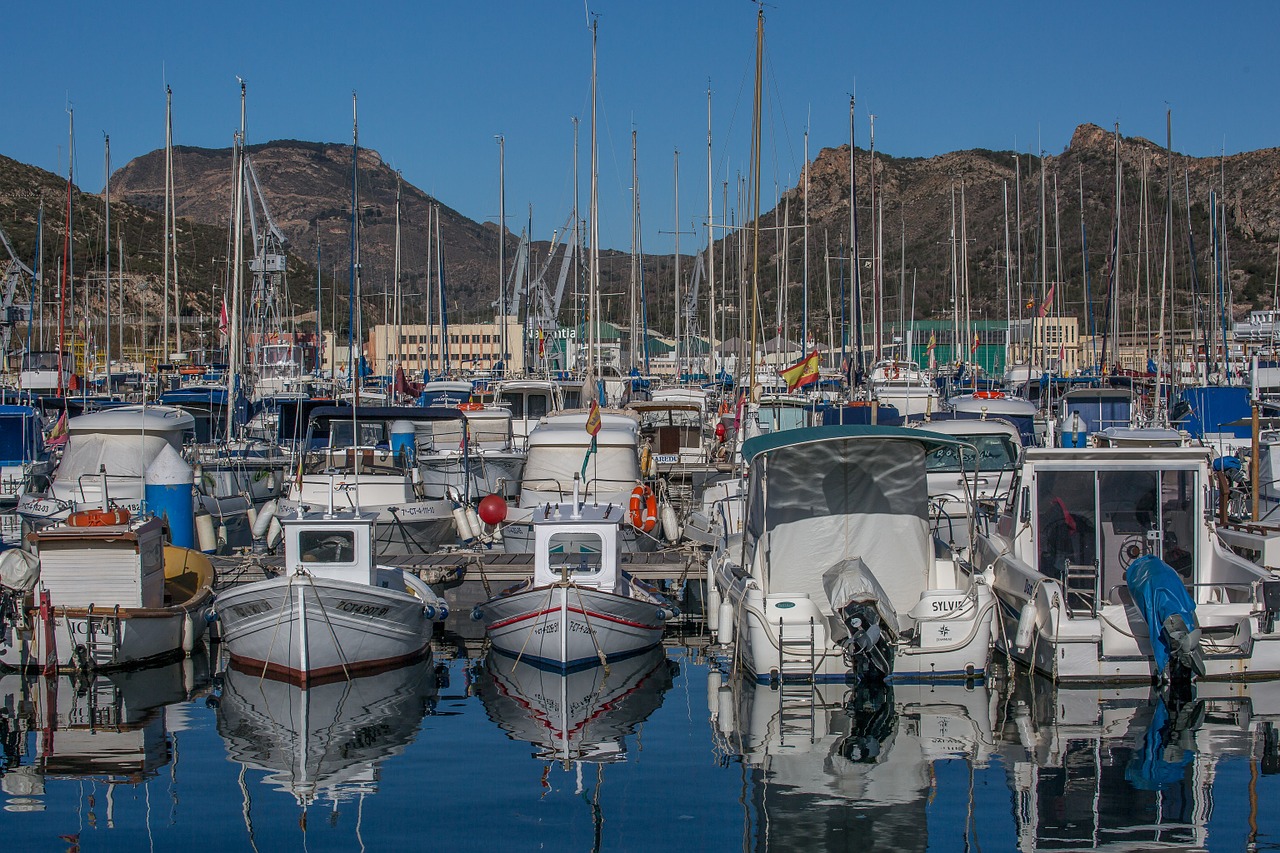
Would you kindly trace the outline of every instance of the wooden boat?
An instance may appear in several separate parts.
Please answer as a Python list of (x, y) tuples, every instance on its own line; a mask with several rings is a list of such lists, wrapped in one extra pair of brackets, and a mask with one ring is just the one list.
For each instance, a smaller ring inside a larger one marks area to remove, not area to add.
[(336, 512), (331, 509), (327, 512), (299, 512), (281, 519), (285, 545), (285, 570), (281, 575), (219, 593), (217, 608), (223, 638), (234, 664), (269, 677), (303, 684), (349, 678), (358, 674), (389, 669), (429, 655), (429, 644), (435, 621), (443, 621), (449, 611), (445, 602), (417, 577), (397, 568), (377, 566), (374, 561), (374, 527), (379, 514), (354, 510)]
[(574, 500), (568, 504), (548, 504), (533, 513), (534, 576), (475, 607), (471, 618), (484, 622), (494, 649), (522, 661), (562, 670), (586, 667), (639, 653), (660, 643), (666, 620), (677, 613), (676, 607), (655, 591), (621, 569), (621, 530), (626, 514), (620, 504), (586, 505), (578, 500), (578, 482), (575, 477)]
[(163, 545), (163, 521), (153, 517), (132, 517), (124, 510), (76, 512), (64, 522), (28, 534), (35, 555), (14, 549), (4, 553), (0, 597), (8, 597), (10, 620), (0, 620), (0, 663), (17, 668), (55, 668), (63, 670), (112, 669), (143, 666), (189, 655), (203, 639), (213, 601), (214, 570), (207, 557), (195, 550)]

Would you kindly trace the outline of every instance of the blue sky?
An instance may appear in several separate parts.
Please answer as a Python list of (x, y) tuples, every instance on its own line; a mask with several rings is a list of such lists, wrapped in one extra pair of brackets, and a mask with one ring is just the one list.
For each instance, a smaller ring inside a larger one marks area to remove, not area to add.
[[(102, 133), (110, 133), (115, 166), (163, 144), (163, 82), (173, 86), (175, 143), (225, 148), (237, 123), (238, 74), (249, 83), (249, 142), (286, 138), (349, 142), (351, 90), (359, 91), (361, 144), (376, 149), (409, 180), (475, 220), (498, 218), (497, 133), (506, 136), (507, 222), (518, 233), (532, 204), (535, 237), (545, 239), (564, 221), (572, 203), (572, 116), (581, 116), (581, 198), (586, 204), (590, 44), (582, 0), (338, 3), (321, 0), (253, 4), (132, 2), (117, 4), (46, 1), (7, 8), (5, 82), (1, 95), (0, 154), (66, 174), (67, 100), (75, 106), (77, 182), (93, 191), (103, 183)], [(866, 146), (868, 112), (876, 113), (876, 148), (898, 156), (925, 156), (970, 147), (1060, 152), (1078, 123), (1120, 124), (1122, 133), (1163, 140), (1166, 104), (1174, 110), (1174, 149), (1204, 155), (1280, 146), (1280, 119), (1273, 108), (1280, 77), (1274, 54), (1280, 3), (1246, 2), (906, 3), (777, 0), (766, 7), (765, 208), (775, 185), (793, 185), (801, 175), (804, 127), (810, 125), (810, 153), (848, 141), (848, 94), (856, 89), (859, 143)], [(645, 249), (670, 252), (673, 226), (673, 151), (680, 149), (681, 230), (701, 229), (706, 207), (706, 88), (713, 88), (715, 183), (731, 182), (748, 168), (756, 5), (745, 0), (589, 0), (600, 21), (600, 152), (602, 245), (625, 249), (630, 239), (630, 130), (638, 130)], [(701, 235), (681, 238), (686, 251)]]

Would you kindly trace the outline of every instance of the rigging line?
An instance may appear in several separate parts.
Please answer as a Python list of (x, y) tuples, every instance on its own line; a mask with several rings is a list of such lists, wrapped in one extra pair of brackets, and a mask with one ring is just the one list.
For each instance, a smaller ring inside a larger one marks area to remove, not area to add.
[(318, 590), (314, 587), (314, 583), (310, 573), (304, 573), (303, 575), (307, 580), (315, 595), (323, 617), (329, 630), (342, 665), (344, 676), (350, 680), (350, 675), (346, 658), (331, 622), (322, 598)]

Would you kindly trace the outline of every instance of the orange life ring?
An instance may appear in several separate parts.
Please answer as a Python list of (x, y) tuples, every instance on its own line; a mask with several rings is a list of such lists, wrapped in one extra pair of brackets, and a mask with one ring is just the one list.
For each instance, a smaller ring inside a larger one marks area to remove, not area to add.
[(204, 372), (204, 368), (200, 366), (184, 366), (179, 369), (179, 373), (182, 375), (199, 375)]
[(102, 510), (98, 509), (90, 509), (76, 512), (68, 516), (67, 524), (72, 527), (94, 527), (122, 525), (128, 523), (131, 514), (125, 509)]
[(1006, 395), (1000, 391), (975, 391), (973, 395), (975, 399), (1003, 399)]
[(466, 403), (462, 403), (458, 405), (459, 410), (466, 412), (471, 411), (481, 411), (484, 407), (483, 403), (470, 402)]
[(655, 528), (658, 518), (656, 497), (654, 493), (648, 486), (640, 485), (635, 488), (631, 494), (629, 508), (629, 518), (633, 527), (646, 533), (650, 532)]

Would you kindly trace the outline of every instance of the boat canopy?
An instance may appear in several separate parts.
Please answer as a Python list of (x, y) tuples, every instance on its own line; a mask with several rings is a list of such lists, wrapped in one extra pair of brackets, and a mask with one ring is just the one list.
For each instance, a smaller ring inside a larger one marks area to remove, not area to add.
[(831, 615), (822, 575), (839, 561), (858, 557), (883, 586), (901, 623), (910, 624), (908, 613), (926, 589), (933, 555), (929, 517), (925, 454), (939, 446), (956, 446), (959, 442), (917, 429), (844, 425), (796, 430), (753, 438), (744, 445), (743, 456), (750, 461), (748, 506), (745, 532), (746, 562), (763, 582), (765, 594), (807, 595), (825, 615)]
[(0, 465), (18, 465), (41, 458), (45, 453), (40, 414), (34, 407), (22, 405), (0, 405)]

